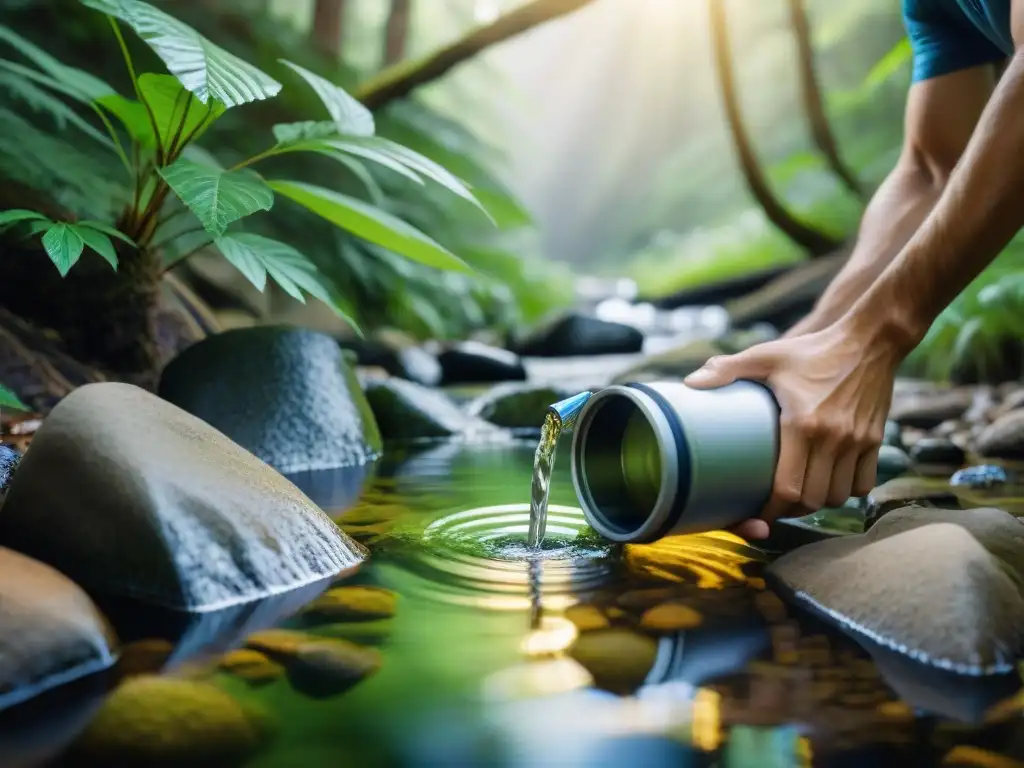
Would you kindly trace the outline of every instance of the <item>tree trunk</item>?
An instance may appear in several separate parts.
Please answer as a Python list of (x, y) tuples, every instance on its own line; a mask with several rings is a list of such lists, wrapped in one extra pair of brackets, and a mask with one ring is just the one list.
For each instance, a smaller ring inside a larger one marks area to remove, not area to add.
[(315, 45), (324, 53), (336, 58), (340, 56), (342, 51), (342, 43), (347, 0), (316, 0), (314, 8), (313, 21), (311, 32), (311, 38)]
[(391, 6), (385, 29), (385, 36), (383, 62), (384, 68), (397, 63), (405, 59), (410, 24), (412, 0), (391, 0)]
[(734, 80), (724, 0), (708, 0), (708, 6), (716, 69), (727, 121), (745, 180), (751, 193), (764, 211), (768, 219), (781, 231), (813, 257), (820, 256), (833, 252), (841, 244), (824, 233), (797, 220), (790, 214), (772, 192), (754, 151), (752, 143), (742, 119)]
[(808, 18), (803, 0), (789, 0), (790, 18), (797, 45), (799, 74), (804, 110), (809, 121), (813, 140), (826, 159), (828, 166), (851, 192), (859, 197), (864, 197), (864, 190), (854, 173), (842, 160), (825, 111), (820, 85), (815, 68), (814, 55)]
[(359, 88), (356, 95), (369, 109), (378, 110), (394, 101), (408, 96), (414, 89), (438, 79), (455, 67), (493, 45), (500, 43), (553, 19), (566, 15), (592, 2), (592, 0), (532, 0), (489, 24), (478, 28), (461, 39), (417, 61), (398, 63), (388, 67)]

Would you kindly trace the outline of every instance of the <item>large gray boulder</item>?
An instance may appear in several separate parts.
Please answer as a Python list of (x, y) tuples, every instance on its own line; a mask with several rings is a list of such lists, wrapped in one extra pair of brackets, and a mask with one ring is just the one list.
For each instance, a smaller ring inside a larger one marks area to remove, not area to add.
[(289, 481), (200, 419), (136, 387), (116, 382), (83, 386), (61, 401), (40, 428), (12, 483), (0, 519), (0, 543), (51, 564), (86, 588), (99, 593), (183, 611), (209, 611), (258, 600), (325, 579), (360, 562), (366, 553)]
[(283, 326), (236, 329), (208, 338), (184, 351), (165, 368), (158, 389), (159, 396), (199, 417), (284, 474), (360, 465), (378, 458), (382, 449), (379, 430), (354, 373), (337, 343), (325, 334)]
[(790, 597), (854, 634), (862, 635), (882, 646), (934, 666), (962, 674), (978, 675), (1010, 672), (1024, 649), (1024, 523), (1000, 509), (945, 510), (910, 507), (884, 515), (867, 533), (822, 541), (794, 550), (773, 563), (767, 572), (785, 586)]
[(116, 640), (108, 622), (81, 588), (53, 568), (16, 552), (0, 547), (0, 705), (0, 710), (22, 702), (42, 692), (109, 668), (116, 660)]

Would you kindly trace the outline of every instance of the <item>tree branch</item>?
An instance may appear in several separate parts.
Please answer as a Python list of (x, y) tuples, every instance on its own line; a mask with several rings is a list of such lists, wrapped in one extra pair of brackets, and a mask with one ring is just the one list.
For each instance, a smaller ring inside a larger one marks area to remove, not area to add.
[(727, 121), (745, 180), (752, 195), (762, 208), (770, 222), (813, 257), (831, 253), (839, 247), (840, 243), (824, 233), (797, 220), (774, 195), (756, 155), (752, 143), (742, 119), (735, 84), (724, 4), (722, 0), (708, 0), (707, 4), (709, 13), (715, 65)]
[(864, 197), (864, 190), (853, 172), (842, 160), (824, 108), (820, 86), (815, 68), (809, 23), (803, 0), (789, 0), (790, 19), (797, 45), (799, 75), (804, 109), (809, 121), (813, 140), (826, 159), (828, 166), (851, 192), (858, 197)]
[(544, 23), (573, 12), (593, 1), (591, 0), (533, 0), (489, 24), (478, 28), (462, 38), (423, 58), (390, 66), (368, 81), (357, 90), (356, 97), (372, 110), (378, 110), (392, 102), (407, 96), (415, 89), (441, 77), (458, 65), (475, 56), (487, 48), (505, 41)]

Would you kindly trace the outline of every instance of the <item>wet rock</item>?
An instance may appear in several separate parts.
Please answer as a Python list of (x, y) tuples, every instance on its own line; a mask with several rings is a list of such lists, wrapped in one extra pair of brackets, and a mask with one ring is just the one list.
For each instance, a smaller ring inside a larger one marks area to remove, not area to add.
[(105, 618), (82, 590), (58, 571), (21, 554), (0, 547), (0, 705), (1, 710), (26, 700), (42, 692), (112, 667), (116, 660), (116, 639)]
[(995, 420), (1013, 411), (1024, 408), (1024, 387), (1009, 391), (999, 405), (992, 413), (992, 420)]
[(900, 477), (880, 485), (869, 494), (865, 514), (865, 530), (869, 529), (881, 518), (892, 510), (913, 504), (918, 506), (959, 508), (960, 503), (958, 498), (943, 481), (911, 477)]
[(176, 610), (208, 611), (251, 602), (326, 579), (361, 562), (366, 552), (346, 535), (294, 485), (201, 420), (134, 386), (105, 382), (78, 388), (54, 409), (39, 430), (13, 481), (0, 518), (0, 543), (55, 566), (83, 586), (103, 594)]
[(996, 409), (998, 395), (994, 387), (988, 386), (980, 386), (975, 388), (971, 404), (963, 416), (963, 421), (973, 425), (988, 423), (991, 419), (991, 414)]
[(1001, 467), (993, 465), (979, 465), (958, 470), (950, 479), (950, 485), (954, 487), (962, 487), (972, 489), (991, 489), (1004, 486), (1010, 481), (1007, 471)]
[(168, 640), (161, 638), (147, 638), (127, 643), (122, 647), (117, 666), (117, 674), (119, 679), (150, 674), (155, 674), (163, 670), (175, 652), (175, 646)]
[(261, 685), (271, 683), (284, 675), (284, 667), (260, 652), (252, 649), (244, 648), (232, 651), (224, 655), (218, 664), (222, 670), (253, 685)]
[(917, 464), (926, 464), (958, 467), (962, 465), (965, 459), (965, 450), (948, 439), (937, 437), (925, 437), (915, 443), (910, 452), (911, 457)]
[(1006, 459), (1024, 459), (1024, 408), (1010, 411), (993, 422), (977, 436), (977, 451), (980, 456), (991, 458)]
[(658, 633), (665, 633), (693, 629), (703, 624), (703, 617), (699, 612), (684, 604), (670, 602), (661, 604), (649, 609), (642, 615), (640, 623), (642, 628)]
[(526, 371), (518, 355), (507, 350), (472, 341), (466, 341), (451, 346), (443, 351), (438, 358), (442, 371), (442, 385), (447, 386), (452, 385), (526, 380)]
[(910, 457), (902, 449), (888, 445), (882, 445), (879, 451), (876, 478), (876, 483), (881, 484), (904, 474), (911, 468), (912, 463)]
[(385, 588), (368, 586), (341, 586), (329, 590), (311, 603), (303, 612), (308, 615), (330, 621), (357, 621), (389, 618), (395, 615), (397, 597), (395, 593)]
[(968, 387), (949, 390), (915, 392), (900, 396), (895, 396), (889, 417), (904, 427), (913, 427), (923, 429), (931, 429), (950, 419), (960, 419), (971, 405), (974, 397), (973, 392)]
[(965, 420), (952, 419), (943, 422), (930, 432), (930, 436), (934, 438), (950, 438), (955, 434), (969, 428), (969, 426)]
[(72, 747), (69, 757), (72, 765), (103, 765), (134, 768), (193, 766), (204, 768), (230, 768), (241, 765), (256, 752), (265, 739), (264, 725), (227, 693), (210, 684), (167, 677), (133, 677), (120, 685), (107, 700), (85, 731)]
[(510, 383), (497, 386), (467, 405), (467, 413), (485, 420), (499, 427), (517, 429), (533, 428), (540, 429), (547, 412), (548, 406), (578, 393), (570, 388), (547, 385)]
[(285, 629), (270, 629), (254, 633), (248, 636), (245, 641), (245, 647), (261, 652), (274, 657), (288, 657), (293, 656), (302, 644), (316, 640), (315, 636), (302, 631)]
[(368, 339), (346, 339), (339, 342), (343, 348), (354, 352), (359, 366), (367, 368), (378, 368), (393, 376), (397, 376), (431, 388), (440, 384), (442, 377), (442, 367), (435, 356), (418, 345), (414, 339), (399, 331), (385, 329), (376, 332)]
[(883, 646), (938, 667), (962, 673), (977, 674), (1011, 671), (1016, 657), (1024, 650), (1024, 602), (1017, 587), (1024, 575), (1024, 525), (1009, 513), (996, 509), (942, 510), (911, 507), (890, 512), (867, 533), (813, 543), (785, 555), (768, 568), (771, 575), (786, 585), (792, 600), (808, 605), (849, 632), (869, 637)]
[(444, 393), (398, 379), (391, 379), (383, 381), (367, 382), (366, 395), (376, 417), (380, 432), (385, 440), (398, 440), (447, 437), (463, 434), (495, 433), (497, 428), (478, 418), (467, 414)]
[(903, 443), (900, 425), (896, 422), (888, 419), (885, 424), (885, 428), (883, 440), (883, 444), (891, 446), (905, 450)]
[(0, 503), (4, 499), (9, 484), (17, 467), (21, 457), (19, 453), (6, 445), (0, 444)]
[(609, 620), (596, 605), (580, 604), (568, 608), (565, 613), (565, 617), (574, 624), (580, 632), (585, 632), (606, 629), (611, 626)]
[(627, 354), (641, 351), (643, 344), (643, 334), (632, 326), (604, 320), (577, 312), (570, 312), (557, 317), (535, 329), (513, 347), (522, 356), (551, 357), (585, 356), (608, 354)]
[(331, 639), (305, 643), (298, 648), (293, 658), (289, 659), (286, 666), (289, 681), (297, 691), (312, 698), (325, 698), (340, 694), (378, 670), (381, 664), (380, 652), (371, 648), (364, 648), (340, 639)]
[(580, 634), (569, 654), (591, 673), (597, 686), (614, 693), (629, 693), (641, 685), (652, 667), (657, 653), (657, 645), (653, 639), (627, 629), (615, 628)]
[(213, 336), (187, 349), (164, 369), (158, 391), (161, 397), (200, 418), (279, 471), (286, 474), (359, 465), (375, 459), (382, 453), (380, 436), (372, 414), (353, 371), (335, 341), (328, 336), (303, 329), (272, 326), (233, 330)]

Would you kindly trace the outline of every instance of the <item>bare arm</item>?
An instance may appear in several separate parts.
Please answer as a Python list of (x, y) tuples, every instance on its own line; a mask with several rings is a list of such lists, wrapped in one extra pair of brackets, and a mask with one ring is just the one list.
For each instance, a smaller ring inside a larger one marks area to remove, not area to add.
[(788, 337), (823, 329), (839, 319), (868, 289), (912, 238), (937, 203), (949, 177), (967, 145), (993, 88), (994, 80), (992, 67), (984, 66), (961, 71), (915, 84), (910, 91), (906, 110), (904, 147), (896, 166), (875, 193), (863, 216), (855, 248), (843, 269), (826, 290), (811, 313), (788, 331)]

